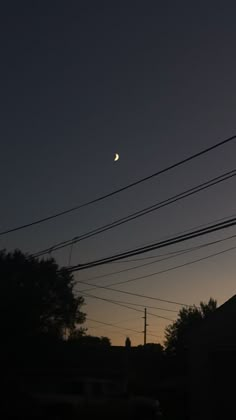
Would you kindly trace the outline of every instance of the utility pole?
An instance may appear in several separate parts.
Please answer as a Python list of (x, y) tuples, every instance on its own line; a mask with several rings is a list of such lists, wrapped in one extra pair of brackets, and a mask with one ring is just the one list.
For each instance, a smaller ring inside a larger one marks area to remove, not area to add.
[(143, 316), (144, 320), (144, 345), (146, 345), (147, 331), (147, 325), (148, 327), (147, 320), (147, 310), (145, 307), (144, 312), (144, 318)]

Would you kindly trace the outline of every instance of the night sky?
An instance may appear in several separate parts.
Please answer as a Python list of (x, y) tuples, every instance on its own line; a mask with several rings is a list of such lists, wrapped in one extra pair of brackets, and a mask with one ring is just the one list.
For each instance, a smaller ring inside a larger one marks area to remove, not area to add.
[[(1, 46), (0, 89), (1, 125), (0, 182), (1, 188), (0, 231), (18, 226), (83, 203), (144, 177), (236, 133), (236, 53), (235, 2), (208, 2), (170, 1), (151, 1), (26, 2), (6, 2), (0, 13), (0, 42)], [(84, 233), (213, 178), (235, 168), (236, 141), (176, 169), (101, 202), (48, 222), (1, 237), (0, 247), (9, 250), (19, 248), (26, 253), (34, 253), (62, 241)], [(146, 244), (236, 213), (235, 178), (141, 218), (79, 243), (72, 248), (71, 264), (81, 263)], [(196, 305), (213, 297), (221, 304), (235, 294), (235, 263), (236, 249), (221, 255), (165, 273), (118, 286), (120, 290)], [(113, 344), (123, 345), (127, 334), (134, 345), (143, 343), (143, 314), (96, 299), (86, 298), (85, 311), (89, 319), (115, 324), (121, 328), (114, 328), (90, 321), (85, 322), (90, 334), (110, 336)], [(236, 245), (236, 238), (225, 242), (142, 268), (94, 280), (96, 284), (105, 285), (167, 269), (208, 255)], [(170, 309), (179, 310), (179, 306), (139, 298), (104, 290), (96, 289), (90, 292), (95, 296), (140, 304)], [(93, 277), (132, 267), (148, 261), (114, 263), (74, 274), (77, 280), (92, 282)], [(236, 229), (232, 228), (205, 237), (140, 256), (160, 255), (236, 234)], [(162, 342), (164, 327), (171, 322), (148, 315), (149, 342)], [(68, 265), (70, 248), (52, 254), (60, 265)], [(150, 309), (151, 312), (174, 320), (177, 313)], [(116, 152), (120, 154), (119, 162), (112, 161)], [(77, 290), (88, 289), (86, 285), (78, 284)], [(140, 333), (122, 330), (123, 327), (136, 330)]]

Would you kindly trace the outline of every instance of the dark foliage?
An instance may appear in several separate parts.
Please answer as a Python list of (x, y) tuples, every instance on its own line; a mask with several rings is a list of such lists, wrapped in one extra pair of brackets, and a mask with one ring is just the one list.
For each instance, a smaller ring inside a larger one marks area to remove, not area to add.
[(214, 299), (210, 298), (208, 303), (200, 302), (200, 307), (195, 306), (182, 308), (179, 312), (177, 320), (167, 327), (165, 331), (165, 345), (167, 352), (174, 353), (181, 353), (186, 348), (188, 335), (193, 332), (195, 328), (199, 326), (203, 321), (205, 319), (215, 311), (217, 307), (217, 303)]
[(77, 324), (82, 324), (85, 320), (85, 314), (80, 309), (84, 302), (83, 297), (75, 297), (73, 291), (74, 283), (72, 275), (68, 273), (64, 268), (60, 269), (53, 259), (40, 260), (24, 254), (18, 250), (12, 253), (0, 252), (0, 277), (1, 281), (0, 285), (1, 297), (0, 303), (1, 317), (1, 331), (5, 341), (9, 340), (25, 340), (44, 336), (48, 336), (58, 338), (62, 338), (66, 330), (74, 330)]
[(81, 334), (80, 331), (73, 331), (70, 336), (69, 339), (71, 341), (79, 344), (85, 346), (92, 346), (90, 347), (99, 346), (103, 346), (107, 347), (111, 346), (111, 342), (109, 338), (107, 337), (98, 337), (94, 336), (86, 335)]

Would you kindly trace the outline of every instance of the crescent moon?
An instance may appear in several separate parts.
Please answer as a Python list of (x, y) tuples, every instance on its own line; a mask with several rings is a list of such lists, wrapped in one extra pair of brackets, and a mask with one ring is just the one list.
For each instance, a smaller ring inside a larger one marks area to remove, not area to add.
[(118, 161), (119, 159), (119, 155), (120, 154), (116, 153), (115, 152), (114, 161)]

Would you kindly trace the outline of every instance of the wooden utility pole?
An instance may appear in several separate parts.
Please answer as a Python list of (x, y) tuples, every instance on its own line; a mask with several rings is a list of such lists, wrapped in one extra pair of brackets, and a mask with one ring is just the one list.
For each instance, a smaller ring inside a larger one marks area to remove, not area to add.
[(147, 331), (147, 325), (148, 327), (147, 320), (147, 310), (145, 307), (144, 312), (144, 345), (146, 345)]

